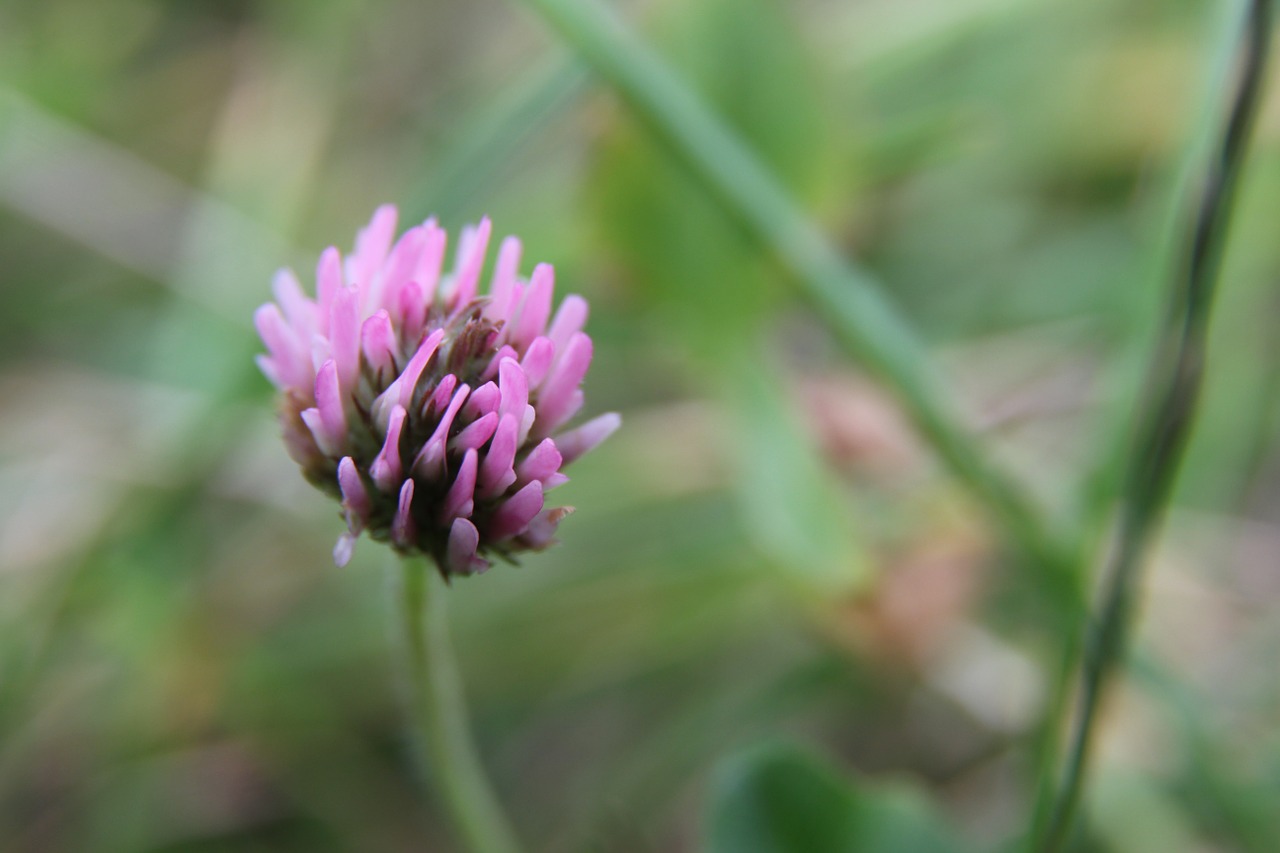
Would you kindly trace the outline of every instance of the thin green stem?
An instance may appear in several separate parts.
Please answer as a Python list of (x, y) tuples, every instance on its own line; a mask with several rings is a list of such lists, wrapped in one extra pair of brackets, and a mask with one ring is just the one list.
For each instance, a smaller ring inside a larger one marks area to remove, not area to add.
[(1065, 547), (1021, 488), (990, 462), (948, 402), (925, 348), (883, 295), (877, 281), (837, 253), (754, 153), (694, 95), (690, 88), (659, 58), (592, 0), (526, 0), (623, 98), (641, 121), (681, 159), (725, 209), (755, 240), (772, 252), (793, 276), (802, 294), (830, 325), (849, 352), (895, 392), (907, 414), (953, 474), (990, 508), (1014, 540), (1046, 574), (1046, 581), (1066, 609), (1083, 604), (1074, 572), (1074, 548)]
[(455, 662), (448, 628), (447, 603), (442, 589), (431, 590), (433, 585), (444, 585), (422, 560), (399, 560), (400, 658), (414, 726), (413, 739), (423, 774), (433, 780), (463, 842), (474, 853), (514, 853), (520, 848), (486, 777), (471, 736), (462, 685)]
[(1270, 0), (1250, 0), (1239, 48), (1239, 73), (1217, 144), (1207, 165), (1189, 221), (1189, 233), (1173, 279), (1169, 309), (1148, 370), (1148, 393), (1137, 413), (1131, 458), (1124, 473), (1114, 545), (1106, 561), (1100, 609), (1085, 637), (1077, 708), (1060, 785), (1039, 816), (1032, 837), (1041, 851), (1059, 851), (1067, 840), (1080, 799), (1100, 698), (1124, 653), (1125, 640), (1141, 578), (1142, 557), (1155, 534), (1169, 499), (1190, 430), (1203, 377), (1208, 323), (1235, 190), (1259, 102), (1270, 41), (1272, 8)]

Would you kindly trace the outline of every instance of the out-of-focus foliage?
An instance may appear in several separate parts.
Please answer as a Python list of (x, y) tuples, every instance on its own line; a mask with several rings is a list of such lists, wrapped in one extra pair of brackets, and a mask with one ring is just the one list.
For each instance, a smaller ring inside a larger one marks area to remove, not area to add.
[(708, 853), (786, 853), (822, 845), (822, 849), (856, 851), (891, 850), (900, 853), (953, 853), (964, 848), (953, 831), (942, 824), (914, 792), (856, 789), (817, 759), (795, 750), (768, 744), (735, 758), (720, 770), (710, 806)]
[[(622, 410), (625, 429), (573, 469), (562, 501), (577, 506), (556, 550), (452, 587), (457, 636), (483, 754), (521, 834), (535, 851), (694, 850), (766, 833), (755, 821), (794, 820), (748, 805), (775, 785), (824, 788), (797, 808), (850, 799), (910, 820), (908, 833), (949, 826), (960, 849), (994, 849), (1024, 832), (1032, 786), (1030, 741), (1058, 662), (1058, 639), (1045, 630), (1043, 591), (871, 383), (833, 347), (822, 320), (793, 302), (777, 268), (528, 13), (497, 2), (144, 2), (140, 0), (9, 0), (0, 13), (0, 851), (449, 851), (448, 827), (408, 763), (386, 650), (385, 555), (366, 541), (345, 571), (333, 569), (328, 550), (341, 525), (328, 501), (305, 486), (279, 444), (250, 318), (279, 264), (305, 264), (386, 200), (455, 228), (484, 214), (557, 269), (558, 290), (588, 295), (597, 355), (587, 393), (591, 411)], [(1165, 274), (1178, 177), (1213, 81), (1214, 4), (1033, 0), (685, 0), (621, 9), (764, 160), (842, 248), (875, 271), (936, 351), (975, 427), (1058, 518), (1089, 524), (1107, 516), (1106, 485)], [(1280, 632), (1280, 242), (1280, 85), (1271, 85), (1229, 243), (1201, 417), (1145, 601), (1133, 678), (1108, 708), (1081, 850), (1271, 850), (1280, 830), (1280, 680), (1273, 663)], [(781, 736), (829, 756), (824, 766), (752, 745)], [(806, 818), (813, 850), (837, 849), (846, 829)]]

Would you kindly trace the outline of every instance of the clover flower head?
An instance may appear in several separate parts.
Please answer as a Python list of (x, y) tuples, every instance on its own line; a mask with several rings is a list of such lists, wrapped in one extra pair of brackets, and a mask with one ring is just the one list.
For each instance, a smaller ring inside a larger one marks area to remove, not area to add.
[(347, 525), (334, 550), (335, 563), (345, 566), (362, 531), (404, 553), (430, 556), (445, 576), (483, 572), (493, 557), (546, 548), (570, 507), (546, 508), (546, 493), (567, 480), (561, 469), (608, 437), (621, 424), (618, 414), (605, 414), (571, 429), (564, 428), (583, 406), (582, 383), (593, 355), (592, 340), (582, 331), (589, 308), (582, 297), (569, 295), (552, 315), (553, 267), (540, 263), (526, 280), (519, 276), (521, 242), (509, 236), (499, 250), (487, 296), (477, 293), (492, 228), (487, 219), (461, 232), (451, 273), (444, 270), (447, 234), (431, 219), (396, 236), (397, 210), (389, 205), (378, 208), (346, 259), (332, 246), (320, 255), (316, 273), (316, 299), (307, 297), (294, 273), (283, 269), (274, 280), (275, 302), (259, 307), (254, 321), (269, 354), (258, 357), (259, 367), (280, 391), (280, 419), (288, 451), (310, 482), (339, 499)]

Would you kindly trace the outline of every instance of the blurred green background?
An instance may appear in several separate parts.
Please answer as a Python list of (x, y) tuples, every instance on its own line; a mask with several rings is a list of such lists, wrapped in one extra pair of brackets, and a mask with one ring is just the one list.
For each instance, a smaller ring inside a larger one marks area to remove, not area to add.
[[(452, 610), (480, 748), (523, 839), (537, 851), (825, 850), (850, 831), (867, 850), (1001, 849), (1025, 830), (1033, 788), (1031, 742), (1061, 655), (1044, 589), (905, 425), (890, 398), (848, 361), (776, 266), (529, 11), (495, 1), (9, 0), (0, 6), (0, 852), (452, 851), (445, 819), (414, 780), (388, 664), (387, 557), (366, 540), (344, 571), (331, 566), (337, 507), (305, 485), (280, 445), (250, 317), (282, 264), (309, 276), (321, 247), (348, 245), (377, 203), (396, 202), (410, 222), (435, 213), (451, 231), (484, 215), (558, 270), (559, 290), (589, 297), (597, 360), (587, 384), (589, 412), (622, 411), (624, 430), (575, 466), (558, 500), (578, 507), (555, 550), (453, 586)], [(1212, 59), (1234, 20), (1223, 3), (1140, 0), (650, 0), (620, 10), (764, 159), (844, 251), (874, 271), (933, 348), (974, 428), (1058, 520), (1086, 525), (1106, 517), (1108, 484), (1166, 273), (1180, 178), (1223, 68)], [(1280, 85), (1270, 85), (1229, 243), (1200, 420), (1148, 584), (1130, 679), (1110, 697), (1080, 851), (1272, 851), (1280, 841), (1280, 230)], [(801, 828), (763, 845), (768, 784), (799, 792)], [(854, 831), (821, 822), (838, 774), (854, 781), (866, 811)], [(766, 742), (827, 754), (821, 770)]]

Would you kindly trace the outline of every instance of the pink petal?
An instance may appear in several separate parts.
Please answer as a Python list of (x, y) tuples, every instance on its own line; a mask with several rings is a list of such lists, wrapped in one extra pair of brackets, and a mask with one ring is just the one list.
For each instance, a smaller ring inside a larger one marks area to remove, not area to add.
[(343, 285), (342, 257), (337, 247), (329, 247), (321, 255), (317, 265), (317, 292), (319, 333), (328, 334), (329, 326), (330, 308), (334, 298)]
[(519, 308), (523, 302), (527, 284), (516, 279), (511, 286), (511, 291), (505, 307), (505, 313), (500, 317), (494, 317), (495, 321), (500, 320), (504, 325), (504, 335), (509, 335), (518, 321)]
[(270, 353), (277, 358), (301, 349), (301, 343), (297, 332), (286, 321), (278, 305), (269, 302), (259, 306), (255, 311), (254, 316), (255, 328)]
[(400, 404), (392, 407), (384, 443), (379, 453), (370, 467), (370, 474), (378, 488), (384, 492), (392, 492), (403, 477), (403, 469), (400, 449), (401, 435), (407, 412)]
[(332, 457), (339, 454), (342, 449), (340, 442), (331, 437), (318, 408), (313, 407), (304, 410), (300, 413), (300, 417), (311, 433), (316, 446), (322, 454)]
[[(288, 455), (301, 466), (309, 469), (324, 464), (324, 454), (317, 445), (314, 434), (304, 418), (300, 416), (298, 421), (290, 422), (283, 425), (283, 438)], [(318, 424), (318, 409), (307, 409), (312, 412)]]
[(424, 247), (412, 279), (417, 282), (422, 289), (424, 304), (429, 306), (433, 301), (438, 286), (447, 243), (447, 233), (439, 227), (433, 218), (425, 222)]
[(360, 344), (359, 307), (360, 293), (354, 288), (342, 288), (334, 298), (331, 307), (330, 334), (331, 356), (335, 364), (340, 387), (347, 394), (354, 393), (359, 374), (359, 350)]
[(387, 310), (380, 310), (364, 321), (361, 330), (361, 345), (366, 363), (375, 375), (384, 376), (394, 369), (394, 358), (397, 347), (394, 328)]
[(504, 359), (499, 366), (499, 386), (501, 397), (498, 412), (501, 417), (511, 413), (523, 416), (524, 409), (528, 402), (529, 383), (523, 371), (514, 359)]
[(335, 565), (340, 568), (345, 567), (349, 562), (353, 554), (354, 546), (358, 536), (348, 531), (341, 534), (336, 543), (333, 552), (333, 557)]
[(508, 415), (500, 420), (487, 453), (482, 463), (479, 478), (481, 497), (486, 499), (496, 497), (504, 492), (515, 480), (513, 465), (517, 444), (518, 423), (513, 415)]
[(411, 478), (404, 482), (400, 490), (397, 510), (392, 523), (391, 536), (394, 543), (404, 546), (411, 544), (416, 532), (411, 510), (414, 491), (414, 482)]
[(585, 326), (588, 316), (588, 305), (585, 299), (577, 295), (569, 295), (564, 300), (557, 311), (547, 334), (554, 344), (558, 352), (563, 352), (570, 339)]
[(599, 416), (571, 430), (558, 435), (555, 440), (563, 458), (563, 464), (567, 465), (600, 444), (616, 431), (621, 426), (621, 416), (616, 413), (609, 413)]
[(559, 524), (564, 518), (573, 513), (574, 508), (566, 506), (546, 509), (539, 513), (530, 523), (527, 529), (519, 537), (519, 543), (525, 547), (536, 550), (541, 550), (554, 543), (554, 536)]
[(317, 305), (305, 295), (299, 282), (292, 270), (282, 269), (277, 272), (273, 280), (273, 292), (277, 301), (282, 308), (290, 326), (297, 330), (300, 339), (306, 340), (317, 331)]
[(510, 235), (502, 243), (495, 266), (495, 271), (490, 287), (490, 304), (485, 314), (494, 322), (509, 321), (515, 307), (514, 292), (521, 253), (521, 242), (516, 238)]
[[(311, 361), (313, 366), (313, 372), (317, 372), (322, 364), (331, 358), (331, 346), (328, 337), (318, 333), (312, 337), (310, 344)], [(326, 316), (325, 325), (328, 326), (328, 320)]]
[(339, 464), (337, 474), (341, 492), (343, 497), (342, 503), (348, 514), (348, 524), (352, 531), (358, 533), (368, 518), (371, 508), (369, 496), (352, 457), (348, 456), (343, 458)]
[(444, 329), (437, 329), (424, 340), (397, 381), (400, 383), (399, 392), (400, 397), (399, 402), (406, 410), (410, 409), (416, 387), (423, 371), (444, 338), (445, 334)]
[(467, 305), (475, 298), (491, 232), (491, 221), (486, 216), (475, 229), (464, 236), (460, 241), (458, 262), (452, 292), (448, 303), (451, 310), (456, 310)]
[(433, 415), (437, 416), (443, 413), (452, 399), (457, 384), (457, 377), (453, 374), (447, 374), (441, 378), (433, 392), (423, 403), (423, 413), (428, 416)]
[(323, 364), (317, 375), (315, 383), (315, 395), (319, 419), (324, 435), (324, 440), (317, 434), (317, 440), (323, 448), (328, 445), (326, 452), (332, 455), (345, 445), (346, 431), (346, 418), (334, 360), (330, 359)]
[(255, 362), (266, 378), (279, 390), (286, 390), (290, 384), (283, 381), (277, 368), (274, 360), (267, 356), (259, 354), (255, 358)]
[(342, 459), (338, 467), (338, 481), (343, 498), (342, 504), (347, 516), (348, 530), (339, 537), (333, 552), (335, 564), (341, 568), (350, 561), (357, 537), (367, 523), (371, 508), (369, 497), (352, 458), (348, 456)]
[(380, 206), (374, 213), (368, 225), (358, 233), (354, 254), (349, 260), (353, 282), (360, 289), (367, 290), (371, 287), (373, 279), (385, 261), (396, 231), (398, 213), (396, 207), (388, 204)]
[(487, 382), (471, 393), (463, 413), (473, 418), (482, 416), (497, 409), (501, 398), (501, 394), (496, 384), (492, 382)]
[(449, 524), (454, 518), (471, 516), (474, 508), (474, 494), (478, 465), (478, 452), (473, 449), (466, 452), (454, 481), (446, 495), (442, 508), (440, 519), (442, 523)]
[(494, 541), (500, 541), (517, 535), (526, 529), (543, 507), (544, 503), (542, 484), (536, 480), (527, 484), (502, 504), (493, 515), (488, 525), (488, 534)]
[(426, 231), (425, 226), (416, 226), (407, 230), (396, 242), (386, 262), (383, 278), (380, 305), (388, 307), (400, 305), (400, 297), (403, 287), (415, 277), (417, 266), (425, 243)]
[(432, 478), (440, 475), (452, 423), (470, 391), (469, 385), (462, 384), (458, 388), (431, 437), (424, 446), (414, 463), (414, 471), (425, 478)]
[(454, 438), (450, 444), (453, 449), (465, 451), (472, 449), (477, 449), (484, 445), (494, 433), (499, 422), (499, 414), (491, 411), (477, 419), (467, 426)]
[(562, 462), (562, 458), (553, 439), (547, 438), (537, 445), (516, 468), (517, 482), (523, 484), (535, 480), (542, 482), (559, 470)]
[(519, 360), (519, 355), (515, 349), (508, 345), (504, 345), (493, 358), (482, 374), (482, 378), (486, 380), (490, 379), (497, 375), (501, 362), (506, 359)]
[(426, 320), (429, 300), (424, 296), (423, 288), (415, 281), (409, 281), (401, 289), (398, 296), (398, 302), (396, 306), (400, 322), (402, 339), (406, 341), (413, 340), (418, 340)]
[(531, 405), (526, 405), (517, 435), (517, 445), (522, 447), (526, 444), (532, 428), (537, 416), (537, 410)]
[(537, 337), (543, 334), (550, 312), (551, 299), (554, 286), (554, 269), (548, 264), (539, 264), (534, 270), (524, 297), (523, 303), (515, 331), (511, 334), (509, 339), (518, 350), (523, 350)]
[(555, 346), (550, 339), (544, 336), (539, 336), (532, 341), (520, 363), (527, 377), (529, 386), (536, 389), (544, 380), (551, 366), (555, 353)]
[(256, 328), (271, 356), (270, 360), (275, 376), (287, 387), (305, 390), (313, 381), (309, 352), (295, 330), (287, 324), (278, 307), (271, 302), (257, 308), (254, 318)]
[(562, 354), (553, 367), (542, 388), (538, 400), (538, 434), (545, 436), (558, 427), (571, 417), (581, 405), (581, 395), (578, 389), (590, 365), (593, 350), (591, 339), (583, 333), (579, 332), (573, 335)]
[(476, 556), (479, 539), (479, 534), (475, 526), (468, 519), (458, 518), (453, 522), (446, 550), (446, 567), (449, 572), (464, 574), (476, 574), (485, 571), (489, 566), (489, 562)]

